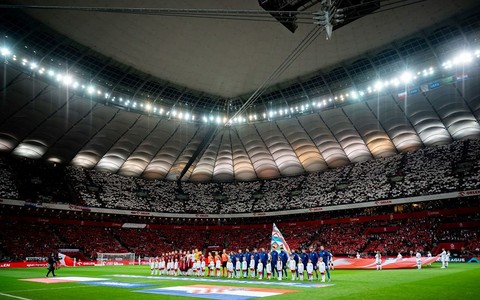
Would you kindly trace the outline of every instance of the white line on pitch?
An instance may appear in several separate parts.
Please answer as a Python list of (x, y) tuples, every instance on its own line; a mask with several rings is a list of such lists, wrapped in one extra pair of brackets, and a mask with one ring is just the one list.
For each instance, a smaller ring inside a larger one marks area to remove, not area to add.
[(0, 293), (0, 296), (3, 296), (17, 299), (24, 300), (30, 300), (32, 299), (22, 297), (9, 294), (4, 293)]
[[(95, 287), (92, 285), (80, 285), (76, 286), (63, 287), (51, 288), (44, 288), (34, 289), (18, 290), (6, 291), (10, 293), (19, 292), (31, 292), (35, 291), (54, 290), (69, 289), (76, 288), (80, 288)], [(1, 292), (0, 294), (1, 296)]]

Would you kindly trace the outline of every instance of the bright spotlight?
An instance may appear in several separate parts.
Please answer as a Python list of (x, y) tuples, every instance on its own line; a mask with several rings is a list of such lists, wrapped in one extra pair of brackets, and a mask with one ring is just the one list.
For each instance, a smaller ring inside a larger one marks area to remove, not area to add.
[(390, 85), (397, 87), (399, 84), (399, 80), (396, 78), (394, 78), (389, 81)]
[(145, 110), (147, 111), (151, 111), (152, 107), (150, 103), (147, 103), (145, 106)]
[(93, 86), (88, 86), (87, 89), (87, 93), (90, 94), (94, 93), (95, 90)]
[(2, 47), (0, 50), (1, 55), (7, 57), (5, 56), (9, 56), (11, 55), (11, 51), (8, 48)]
[(413, 76), (411, 72), (407, 71), (403, 72), (400, 78), (402, 82), (406, 84), (410, 83), (413, 79)]
[(462, 52), (454, 59), (454, 63), (457, 64), (467, 64), (471, 62), (472, 62), (473, 58), (472, 54), (467, 52)]
[(63, 77), (62, 81), (64, 85), (70, 85), (73, 81), (72, 77), (68, 75), (67, 75)]
[(376, 83), (375, 81), (374, 87), (376, 91), (380, 91), (382, 90), (384, 86), (382, 82), (381, 81), (377, 81)]
[(356, 91), (352, 91), (350, 94), (350, 95), (353, 99), (357, 99), (358, 97), (358, 95)]
[(33, 70), (38, 68), (38, 67), (37, 63), (33, 62), (30, 64), (30, 69), (32, 69)]

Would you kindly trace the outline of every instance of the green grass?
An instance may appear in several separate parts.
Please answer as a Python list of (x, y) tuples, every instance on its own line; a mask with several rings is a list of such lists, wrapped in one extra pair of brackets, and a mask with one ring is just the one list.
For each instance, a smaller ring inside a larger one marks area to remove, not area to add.
[[(480, 299), (480, 264), (457, 264), (451, 263), (449, 269), (440, 269), (438, 264), (419, 270), (413, 269), (374, 271), (376, 270), (336, 270), (332, 272), (332, 282), (334, 286), (322, 288), (302, 288), (283, 286), (256, 286), (260, 287), (296, 290), (300, 292), (271, 297), (277, 299), (413, 299)], [(76, 283), (66, 283), (48, 284), (20, 281), (23, 278), (36, 278), (45, 276), (46, 269), (0, 269), (0, 293), (30, 299), (87, 299), (91, 300), (102, 299), (194, 299), (188, 298), (138, 293), (133, 293), (131, 289), (93, 286)], [(229, 283), (211, 283), (188, 281), (148, 279), (140, 278), (116, 278), (108, 276), (114, 274), (149, 275), (148, 266), (133, 266), (119, 267), (97, 267), (63, 268), (56, 272), (59, 277), (68, 276), (105, 277), (117, 281), (155, 284), (151, 288), (184, 285), (202, 284), (240, 286), (255, 286)], [(0, 295), (0, 299), (16, 299), (11, 297)]]

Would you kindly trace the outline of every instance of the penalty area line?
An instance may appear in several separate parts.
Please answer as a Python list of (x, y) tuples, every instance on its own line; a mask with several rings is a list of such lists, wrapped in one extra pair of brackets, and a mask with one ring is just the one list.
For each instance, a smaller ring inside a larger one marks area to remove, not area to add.
[(4, 293), (0, 293), (0, 296), (4, 296), (6, 297), (18, 299), (23, 300), (33, 300), (31, 299), (22, 297), (9, 294)]

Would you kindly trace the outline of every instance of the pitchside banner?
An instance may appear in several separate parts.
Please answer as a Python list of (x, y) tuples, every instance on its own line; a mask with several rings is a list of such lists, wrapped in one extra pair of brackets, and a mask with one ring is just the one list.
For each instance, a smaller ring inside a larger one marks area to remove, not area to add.
[[(374, 258), (370, 259), (366, 259), (344, 258), (338, 258), (334, 260), (334, 265), (335, 269), (376, 269), (376, 262)], [(414, 256), (413, 258), (391, 259), (387, 259), (382, 261), (382, 269), (392, 269), (413, 268), (417, 267), (416, 259)], [(430, 264), (436, 261), (438, 257), (425, 257), (421, 259), (423, 264), (421, 265)]]

